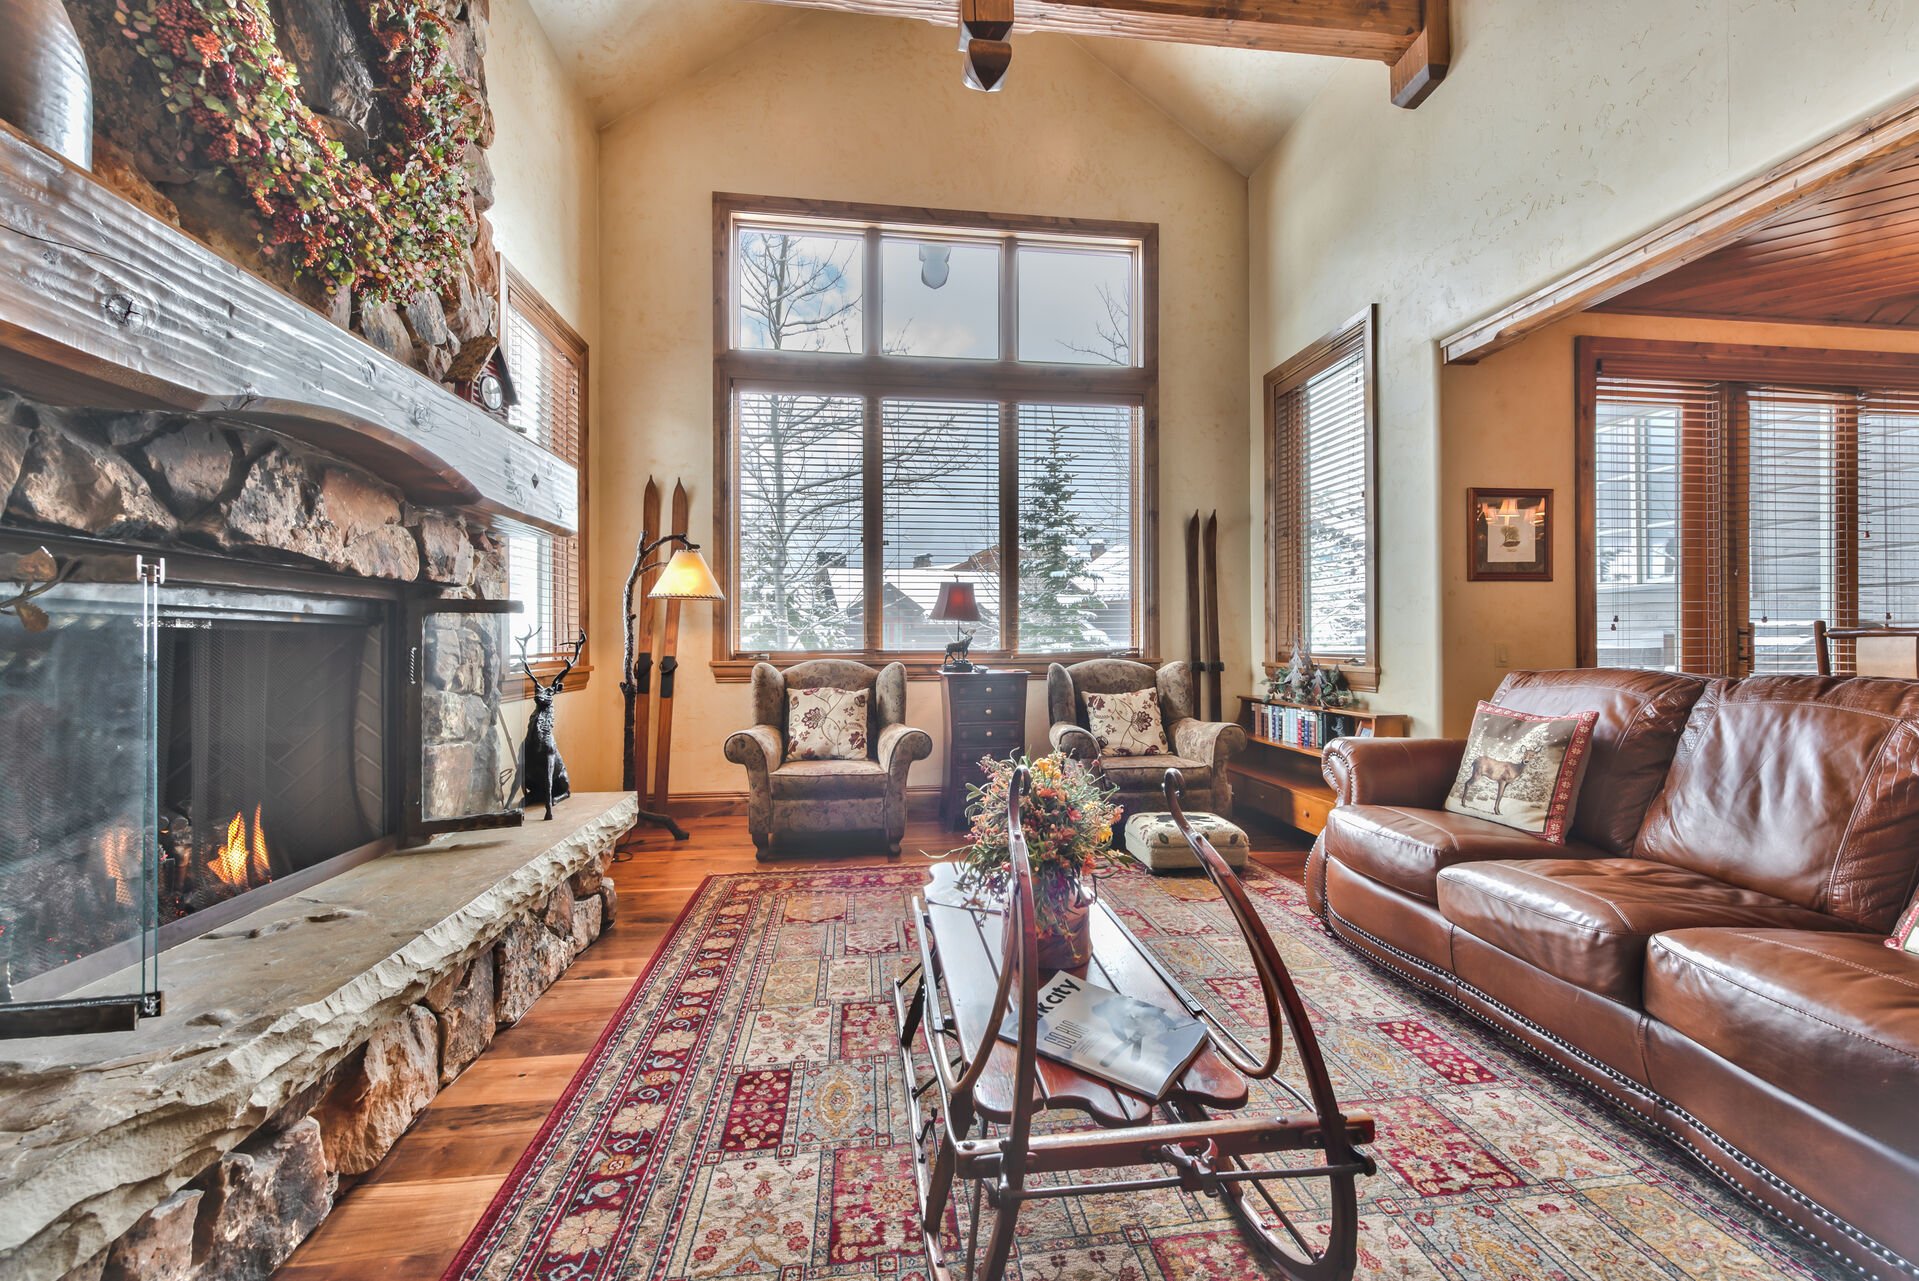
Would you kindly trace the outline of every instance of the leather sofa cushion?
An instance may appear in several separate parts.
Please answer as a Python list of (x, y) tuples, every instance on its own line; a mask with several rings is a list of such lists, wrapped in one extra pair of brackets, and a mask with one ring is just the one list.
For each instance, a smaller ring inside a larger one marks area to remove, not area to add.
[(1431, 904), (1437, 901), (1437, 877), (1443, 868), (1474, 861), (1567, 857), (1601, 857), (1603, 851), (1572, 841), (1557, 847), (1541, 837), (1475, 817), (1439, 809), (1418, 809), (1371, 805), (1348, 805), (1335, 808), (1329, 815), (1322, 837), (1326, 854), (1364, 876)]
[(1711, 682), (1699, 677), (1655, 672), (1599, 668), (1516, 672), (1508, 675), (1490, 701), (1500, 706), (1537, 715), (1556, 716), (1597, 711), (1590, 757), (1575, 813), (1571, 836), (1611, 854), (1629, 854), (1641, 823), (1662, 785), (1694, 704)]
[(1687, 929), (1659, 935), (1649, 944), (1645, 984), (1646, 1012), (1711, 1051), (1857, 1129), (1907, 1152), (1919, 1152), (1919, 958), (1888, 949), (1877, 935), (1858, 933), (1810, 933), (1785, 929)]
[(1862, 930), (1887, 931), (1910, 898), (1919, 868), (1919, 713), (1919, 684), (1904, 681), (1803, 677), (1765, 677), (1713, 684), (1694, 708), (1664, 789), (1650, 811), (1633, 852), (1636, 856), (1682, 867), (1841, 918)]
[(1757, 891), (1731, 885), (1689, 870), (1635, 859), (1603, 858), (1582, 860), (1536, 859), (1454, 865), (1438, 876), (1438, 904), (1443, 915), (1458, 928), (1569, 983), (1639, 1009), (1647, 940), (1664, 931), (1696, 926), (1757, 926), (1812, 930), (1845, 928), (1841, 922)]

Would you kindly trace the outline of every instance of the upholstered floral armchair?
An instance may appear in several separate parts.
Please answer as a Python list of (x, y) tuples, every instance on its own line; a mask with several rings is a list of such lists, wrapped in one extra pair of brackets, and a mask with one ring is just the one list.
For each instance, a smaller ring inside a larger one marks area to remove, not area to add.
[[(730, 735), (723, 747), (728, 760), (746, 767), (749, 785), (748, 825), (761, 861), (774, 857), (779, 843), (790, 837), (819, 839), (861, 833), (881, 834), (889, 856), (898, 857), (905, 827), (907, 774), (913, 762), (930, 756), (933, 742), (925, 731), (904, 725), (906, 686), (904, 666), (896, 662), (878, 670), (853, 661), (824, 659), (798, 663), (782, 672), (770, 663), (756, 663), (751, 679), (755, 725)], [(860, 759), (790, 759), (788, 718), (789, 690), (867, 690), (867, 732), (846, 739), (866, 752)]]
[[(1174, 661), (1157, 668), (1125, 659), (1094, 659), (1067, 666), (1051, 664), (1047, 678), (1051, 747), (1079, 759), (1097, 762), (1102, 773), (1119, 789), (1117, 800), (1127, 814), (1163, 808), (1159, 784), (1168, 766), (1180, 768), (1185, 778), (1185, 809), (1230, 816), (1232, 796), (1226, 769), (1229, 758), (1247, 744), (1246, 731), (1237, 724), (1199, 720), (1189, 665)], [(1087, 694), (1120, 694), (1156, 689), (1168, 752), (1145, 755), (1102, 754), (1097, 740), (1088, 727)]]

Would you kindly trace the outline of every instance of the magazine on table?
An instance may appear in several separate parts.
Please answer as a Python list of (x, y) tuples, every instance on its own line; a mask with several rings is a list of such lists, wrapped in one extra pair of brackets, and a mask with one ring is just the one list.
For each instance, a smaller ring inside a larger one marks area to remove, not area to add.
[[(1060, 971), (1037, 989), (1039, 1054), (1152, 1100), (1162, 1100), (1207, 1042), (1205, 1028), (1192, 1017), (1118, 993)], [(1017, 1042), (1019, 1030), (1018, 1010), (1009, 1010), (1000, 1030), (1003, 1038)]]

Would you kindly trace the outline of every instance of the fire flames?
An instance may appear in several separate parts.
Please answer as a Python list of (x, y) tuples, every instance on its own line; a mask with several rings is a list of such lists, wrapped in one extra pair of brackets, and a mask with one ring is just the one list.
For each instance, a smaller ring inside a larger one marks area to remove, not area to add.
[(119, 904), (130, 906), (134, 903), (134, 883), (139, 874), (139, 833), (133, 827), (117, 824), (102, 835), (99, 847), (107, 873), (113, 882), (115, 898)]
[(226, 885), (242, 889), (268, 883), (272, 878), (260, 806), (256, 805), (250, 824), (243, 812), (237, 812), (227, 824), (225, 842), (211, 852), (210, 867), (216, 877)]

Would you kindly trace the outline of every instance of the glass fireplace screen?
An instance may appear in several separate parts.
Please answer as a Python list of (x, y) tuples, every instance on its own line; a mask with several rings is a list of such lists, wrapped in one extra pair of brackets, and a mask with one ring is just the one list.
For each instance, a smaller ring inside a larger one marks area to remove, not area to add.
[(242, 897), (270, 886), (288, 893), (384, 845), (399, 826), (389, 759), (393, 606), (378, 599), (143, 583), (134, 557), (77, 558), (61, 563), (0, 554), (0, 891), (0, 1035), (117, 1030), (158, 1009), (157, 951), (248, 911), (270, 896)]
[[(8, 1035), (117, 1030), (158, 1011), (155, 875), (157, 856), (154, 765), (157, 569), (133, 556), (87, 557), (60, 563), (43, 552), (0, 556), (0, 1029)], [(77, 963), (95, 955), (115, 958), (106, 976), (96, 979)]]

